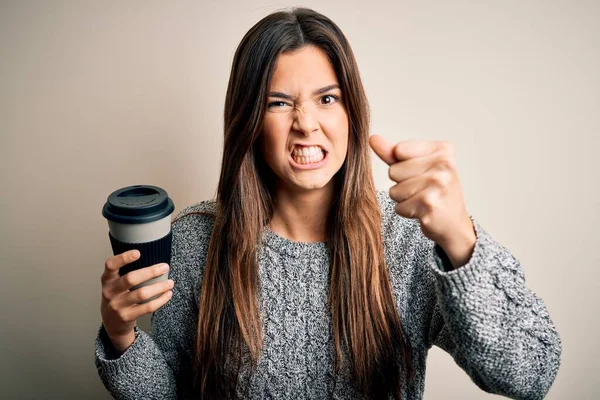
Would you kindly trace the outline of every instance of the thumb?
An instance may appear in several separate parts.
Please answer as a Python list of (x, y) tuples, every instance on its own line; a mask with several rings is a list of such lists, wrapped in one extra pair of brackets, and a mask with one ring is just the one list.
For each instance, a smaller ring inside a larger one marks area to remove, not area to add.
[(394, 154), (394, 144), (388, 141), (387, 139), (380, 135), (371, 135), (369, 139), (370, 146), (380, 159), (381, 158), (386, 164), (391, 165), (398, 162)]

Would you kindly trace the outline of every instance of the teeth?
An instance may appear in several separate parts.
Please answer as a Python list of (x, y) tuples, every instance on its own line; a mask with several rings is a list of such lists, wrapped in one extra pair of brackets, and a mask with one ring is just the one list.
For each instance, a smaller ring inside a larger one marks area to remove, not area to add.
[(322, 150), (317, 146), (312, 146), (308, 147), (298, 147), (293, 150), (293, 155), (298, 156), (302, 156), (307, 157), (313, 155), (317, 155), (322, 154)]
[(295, 161), (299, 164), (307, 164), (320, 162), (324, 157), (324, 152), (320, 147), (316, 146), (312, 146), (308, 147), (297, 147), (293, 150), (292, 154)]

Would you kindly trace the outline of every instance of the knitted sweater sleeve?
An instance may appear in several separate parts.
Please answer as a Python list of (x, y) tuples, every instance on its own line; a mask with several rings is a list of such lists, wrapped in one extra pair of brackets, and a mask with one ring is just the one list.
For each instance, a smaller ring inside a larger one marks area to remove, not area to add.
[(197, 304), (195, 300), (197, 293), (197, 280), (192, 272), (198, 267), (198, 260), (193, 255), (198, 248), (194, 246), (184, 222), (176, 222), (172, 228), (172, 255), (169, 276), (175, 282), (172, 299), (151, 315), (151, 328), (149, 334), (136, 328), (136, 340), (121, 356), (116, 356), (104, 328), (101, 324), (95, 343), (95, 363), (100, 377), (105, 387), (115, 399), (173, 399), (185, 397), (182, 393), (190, 388), (191, 380), (193, 341), (198, 315)]
[(437, 245), (428, 247), (430, 251), (423, 252), (422, 267), (430, 269), (434, 277), (436, 298), (429, 331), (429, 346), (436, 345), (449, 353), (455, 361), (483, 391), (518, 399), (542, 399), (550, 389), (559, 368), (562, 349), (561, 340), (542, 300), (526, 286), (524, 272), (518, 260), (504, 247), (493, 239), (471, 215), (477, 238), (475, 248), (467, 264), (455, 270), (448, 270), (443, 249)]

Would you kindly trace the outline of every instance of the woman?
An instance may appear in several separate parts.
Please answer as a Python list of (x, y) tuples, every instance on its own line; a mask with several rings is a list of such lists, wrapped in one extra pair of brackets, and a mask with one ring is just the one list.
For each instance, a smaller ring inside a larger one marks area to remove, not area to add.
[[(367, 102), (351, 48), (340, 29), (326, 17), (306, 8), (270, 14), (249, 30), (236, 50), (226, 98), (224, 152), (216, 200), (198, 203), (183, 210), (173, 222), (173, 250), (169, 280), (131, 292), (130, 287), (164, 273), (159, 264), (118, 277), (118, 268), (136, 259), (131, 251), (108, 259), (103, 276), (102, 324), (96, 343), (96, 364), (104, 385), (117, 398), (371, 398), (420, 399), (423, 395), (426, 354), (434, 343), (449, 352), (482, 390), (515, 398), (542, 399), (553, 382), (560, 363), (561, 341), (542, 301), (525, 286), (522, 268), (509, 251), (490, 237), (466, 211), (450, 145), (442, 142), (401, 142), (393, 146), (380, 136), (370, 136)], [(376, 192), (372, 177), (369, 146), (390, 166), (389, 177), (398, 183), (387, 192)], [(153, 311), (151, 336), (137, 329), (135, 319)], [(162, 296), (146, 304), (136, 304), (158, 294)]]

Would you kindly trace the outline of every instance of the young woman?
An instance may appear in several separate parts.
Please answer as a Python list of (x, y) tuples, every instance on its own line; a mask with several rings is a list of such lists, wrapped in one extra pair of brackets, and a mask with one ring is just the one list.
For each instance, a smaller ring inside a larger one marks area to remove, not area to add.
[[(96, 363), (102, 382), (116, 399), (331, 398), (420, 399), (424, 389), (426, 353), (434, 344), (446, 350), (482, 390), (515, 398), (540, 399), (548, 392), (560, 365), (561, 341), (542, 301), (526, 287), (522, 267), (506, 248), (491, 238), (466, 211), (450, 143), (409, 141), (392, 145), (380, 136), (369, 136), (368, 105), (352, 50), (340, 29), (327, 17), (306, 8), (270, 14), (249, 30), (235, 53), (225, 104), (223, 161), (216, 200), (200, 202), (183, 210), (172, 223), (173, 243), (169, 280), (129, 292), (130, 287), (166, 272), (159, 264), (118, 277), (118, 269), (136, 259), (133, 251), (107, 259), (102, 280), (102, 323), (96, 342)], [(389, 177), (397, 183), (388, 191), (375, 191), (370, 164), (370, 148), (390, 166)], [(151, 335), (137, 329), (135, 318), (153, 312)], [(159, 294), (159, 298), (144, 304), (137, 303)]]

